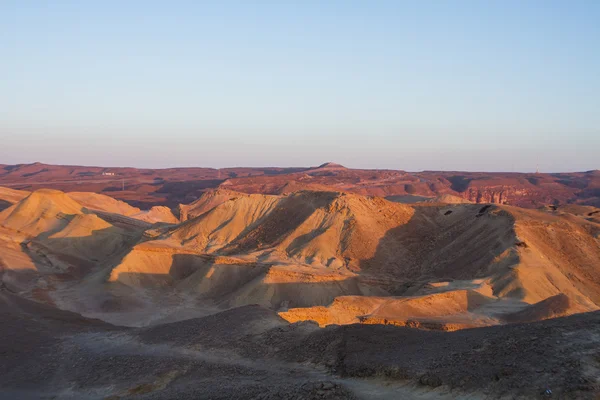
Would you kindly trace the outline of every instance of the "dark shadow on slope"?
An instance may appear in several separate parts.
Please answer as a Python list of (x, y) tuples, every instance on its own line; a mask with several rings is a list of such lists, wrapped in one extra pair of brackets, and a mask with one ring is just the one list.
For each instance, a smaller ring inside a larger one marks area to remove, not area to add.
[(412, 281), (436, 281), (479, 278), (487, 276), (492, 272), (487, 269), (498, 256), (514, 244), (511, 218), (503, 215), (486, 215), (481, 218), (476, 218), (481, 207), (477, 205), (460, 205), (469, 212), (464, 216), (459, 216), (455, 213), (444, 217), (447, 222), (443, 225), (434, 223), (439, 212), (436, 207), (415, 207), (415, 213), (407, 223), (392, 229), (380, 240), (373, 258), (360, 261), (360, 270), (371, 273), (382, 273), (399, 280)]
[(4, 200), (0, 200), (0, 212), (12, 206), (13, 204), (9, 202)]
[(210, 268), (213, 262), (209, 256), (189, 254), (173, 254), (168, 273), (125, 272), (120, 272), (116, 278), (116, 282), (135, 288), (148, 288), (152, 289), (159, 288), (173, 288), (180, 282), (197, 273), (206, 273)]
[[(297, 251), (301, 250), (304, 245), (322, 234), (326, 232), (326, 228), (319, 228), (307, 233), (299, 236), (294, 239), (286, 249), (287, 255), (293, 256)], [(311, 263), (311, 260), (307, 260), (307, 262)]]
[(37, 271), (29, 269), (12, 269), (8, 267), (2, 259), (0, 259), (0, 288), (3, 288), (8, 291), (15, 294), (28, 289), (34, 284), (38, 276)]
[[(38, 271), (27, 272), (31, 275), (50, 277), (50, 281), (77, 281), (82, 279), (88, 274), (101, 268), (108, 268), (119, 264), (125, 256), (141, 237), (141, 232), (135, 234), (127, 233), (116, 227), (94, 230), (89, 236), (60, 238), (51, 238), (44, 234), (22, 243), (21, 247), (31, 259)], [(15, 274), (15, 270), (8, 270), (11, 274)]]
[[(45, 327), (49, 327), (52, 324), (56, 324), (56, 329), (67, 330), (72, 326), (80, 327), (111, 328), (114, 326), (97, 319), (91, 319), (83, 317), (79, 314), (59, 309), (49, 305), (36, 302), (22, 297), (6, 290), (0, 289), (0, 316), (4, 317), (8, 315), (23, 317), (30, 320), (44, 322)], [(24, 333), (23, 328), (20, 333)]]
[(98, 210), (94, 210), (83, 208), (84, 213), (97, 215), (98, 217), (111, 224), (126, 230), (133, 231), (143, 230), (150, 229), (154, 224), (144, 221), (116, 213), (112, 213)]
[(453, 176), (447, 177), (447, 180), (450, 181), (451, 185), (451, 189), (455, 191), (460, 193), (466, 191), (472, 179), (461, 175), (456, 175), (458, 176)]
[[(116, 282), (135, 288), (175, 290), (193, 296), (199, 300), (205, 300), (227, 308), (250, 304), (259, 303), (274, 309), (293, 307), (327, 306), (338, 296), (363, 294), (358, 277), (344, 277), (325, 276), (310, 280), (307, 274), (290, 270), (281, 272), (291, 281), (278, 283), (264, 281), (272, 265), (252, 262), (225, 262), (222, 257), (188, 254), (174, 254), (168, 273), (120, 272), (116, 278)], [(298, 281), (293, 281), (295, 275)]]

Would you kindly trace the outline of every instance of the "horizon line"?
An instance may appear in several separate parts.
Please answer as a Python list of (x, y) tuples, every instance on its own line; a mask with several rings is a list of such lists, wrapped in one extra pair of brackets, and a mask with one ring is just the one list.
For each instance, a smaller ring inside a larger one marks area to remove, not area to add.
[(414, 170), (387, 168), (360, 168), (348, 167), (335, 162), (328, 161), (319, 165), (311, 166), (234, 166), (222, 167), (200, 166), (180, 166), (158, 167), (121, 166), (70, 164), (57, 164), (36, 161), (32, 162), (27, 162), (11, 164), (6, 164), (0, 163), (3, 166), (24, 166), (39, 165), (65, 167), (100, 168), (107, 169), (111, 168), (120, 169), (155, 170), (184, 169), (208, 169), (213, 170), (244, 169), (290, 169), (307, 170), (325, 168), (327, 164), (332, 164), (342, 168), (350, 170), (375, 171), (394, 171), (410, 173), (424, 173), (431, 172), (454, 173), (483, 173), (506, 174), (558, 174), (563, 173), (567, 174), (590, 173), (600, 170), (596, 169), (571, 171), (516, 171), (498, 170), (494, 171), (486, 170), (462, 170), (458, 169), (438, 170), (432, 169)]

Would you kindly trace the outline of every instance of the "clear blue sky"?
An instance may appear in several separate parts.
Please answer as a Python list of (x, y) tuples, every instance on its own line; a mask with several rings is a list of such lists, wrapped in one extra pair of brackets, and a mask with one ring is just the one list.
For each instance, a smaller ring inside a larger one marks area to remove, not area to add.
[(0, 163), (40, 162), (90, 165), (158, 167), (177, 166), (309, 166), (332, 160), (353, 167), (375, 168), (510, 171), (531, 171), (538, 162), (543, 172), (600, 169), (600, 1), (328, 1), (324, 0), (288, 1), (54, 1), (0, 0)]

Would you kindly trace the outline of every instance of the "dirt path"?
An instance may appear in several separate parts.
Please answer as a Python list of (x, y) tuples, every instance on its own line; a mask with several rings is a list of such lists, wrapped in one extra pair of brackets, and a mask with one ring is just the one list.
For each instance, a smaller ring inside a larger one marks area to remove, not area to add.
[[(176, 358), (182, 360), (192, 360), (216, 366), (223, 366), (255, 371), (259, 374), (269, 376), (265, 383), (269, 386), (280, 384), (303, 385), (317, 383), (326, 386), (340, 386), (352, 393), (358, 399), (380, 399), (385, 400), (400, 399), (457, 399), (479, 399), (484, 398), (478, 394), (470, 395), (450, 393), (442, 389), (426, 389), (373, 379), (357, 379), (336, 377), (313, 366), (284, 362), (277, 360), (255, 360), (241, 357), (231, 351), (206, 349), (196, 350), (164, 344), (146, 344), (126, 333), (91, 333), (77, 335), (67, 339), (67, 346), (76, 346), (91, 353), (106, 356), (138, 356), (156, 358), (158, 364), (162, 358)], [(88, 398), (95, 398), (96, 393), (90, 392), (85, 393), (73, 392), (72, 397), (84, 396)], [(64, 392), (60, 395), (69, 398), (69, 392)], [(165, 382), (164, 387), (172, 382)], [(115, 387), (106, 389), (114, 391)]]

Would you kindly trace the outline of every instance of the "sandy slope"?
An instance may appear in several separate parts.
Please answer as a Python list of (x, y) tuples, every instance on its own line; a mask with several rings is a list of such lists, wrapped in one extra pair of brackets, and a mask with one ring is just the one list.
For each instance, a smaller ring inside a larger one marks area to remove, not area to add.
[[(83, 285), (90, 276), (120, 259), (120, 253), (132, 246), (141, 236), (142, 230), (134, 225), (122, 224), (125, 228), (116, 226), (99, 217), (64, 193), (58, 191), (42, 189), (32, 193), (21, 201), (0, 213), (0, 273), (2, 283), (13, 290), (23, 291), (33, 298), (50, 303), (54, 303), (52, 295), (73, 284)], [(69, 305), (76, 309), (80, 301), (79, 295), (68, 300)], [(90, 295), (96, 290), (102, 290), (101, 286), (96, 285), (96, 289), (84, 291), (82, 295)]]
[(175, 217), (169, 208), (162, 206), (155, 206), (148, 210), (144, 211), (136, 207), (133, 207), (126, 203), (108, 196), (95, 193), (85, 192), (71, 192), (67, 195), (72, 198), (82, 205), (91, 210), (101, 211), (126, 216), (143, 221), (151, 223), (161, 222), (174, 224), (180, 221)]
[[(411, 207), (379, 199), (332, 192), (298, 192), (288, 196), (236, 195), (229, 192), (207, 211), (164, 233), (156, 239), (136, 246), (111, 273), (110, 280), (141, 289), (160, 286), (190, 293), (224, 307), (257, 303), (282, 311), (282, 316), (291, 321), (312, 319), (323, 325), (355, 322), (396, 324), (451, 330), (467, 327), (505, 323), (508, 315), (563, 292), (570, 301), (557, 316), (597, 309), (600, 253), (598, 243), (586, 229), (585, 223), (514, 208), (462, 204), (441, 206), (429, 205)], [(562, 251), (552, 250), (552, 246), (563, 247)], [(573, 251), (579, 255), (568, 258)], [(540, 230), (537, 223), (547, 227)]]
[(158, 223), (175, 224), (179, 222), (179, 220), (168, 207), (160, 206), (153, 206), (150, 210), (146, 211), (142, 211), (138, 213), (133, 215), (132, 217), (140, 220), (152, 223)]
[(189, 221), (171, 233), (169, 238), (177, 240), (183, 245), (202, 251), (210, 252), (219, 250), (229, 254), (249, 253), (266, 250), (276, 253), (273, 258), (281, 257), (299, 260), (304, 263), (333, 267), (340, 267), (347, 264), (346, 259), (354, 261), (374, 255), (379, 240), (387, 230), (409, 220), (413, 210), (403, 205), (386, 201), (382, 199), (332, 192), (295, 192), (288, 196), (245, 195), (223, 203), (197, 218)]
[(105, 259), (119, 250), (123, 246), (123, 242), (129, 239), (130, 235), (124, 230), (114, 226), (95, 215), (91, 214), (79, 214), (72, 218), (66, 227), (42, 240), (43, 243), (54, 251), (57, 252), (96, 261)]
[[(288, 320), (312, 319), (323, 325), (334, 323), (373, 322), (402, 325), (412, 322), (418, 325), (425, 322), (448, 329), (502, 323), (504, 313), (510, 313), (527, 304), (536, 304), (538, 311), (531, 315), (564, 315), (598, 309), (598, 300), (600, 277), (600, 245), (583, 224), (557, 217), (550, 217), (539, 212), (508, 207), (491, 207), (481, 214), (482, 206), (461, 206), (452, 208), (453, 214), (446, 215), (447, 209), (423, 208), (417, 211), (418, 231), (398, 232), (398, 236), (383, 244), (383, 256), (369, 261), (365, 275), (386, 275), (409, 287), (396, 286), (392, 291), (406, 295), (421, 295), (410, 301), (429, 305), (434, 314), (425, 315), (420, 311), (406, 312), (402, 309), (384, 311), (373, 306), (365, 307), (361, 302), (372, 305), (373, 299), (357, 298), (346, 308), (344, 299), (326, 308), (294, 309), (281, 314)], [(455, 297), (462, 288), (469, 289), (475, 288), (489, 299), (487, 306), (474, 310), (464, 305), (453, 313), (445, 309), (450, 299), (432, 299), (430, 293), (450, 292)], [(559, 311), (551, 311), (555, 305), (544, 301), (560, 294), (569, 300), (562, 303)], [(427, 230), (427, 224), (435, 224), (432, 231)], [(397, 302), (388, 298), (384, 303)], [(407, 282), (401, 278), (414, 277)], [(400, 304), (406, 304), (406, 300), (400, 300)], [(439, 220), (443, 215), (447, 220)]]
[(30, 192), (12, 189), (5, 187), (0, 187), (0, 211), (5, 209), (20, 201), (26, 197), (30, 194)]
[(48, 189), (42, 189), (30, 194), (24, 199), (0, 213), (0, 223), (5, 227), (34, 236), (38, 234), (60, 229), (68, 224), (68, 215), (83, 214), (82, 206), (62, 192)]
[(69, 192), (67, 195), (82, 205), (90, 209), (114, 213), (126, 216), (131, 216), (142, 212), (139, 208), (130, 206), (130, 205), (124, 202), (105, 195), (89, 192)]
[(424, 202), (433, 203), (457, 204), (471, 204), (472, 202), (465, 198), (449, 194), (443, 194), (445, 195), (438, 196), (427, 200)]
[(196, 200), (188, 205), (182, 204), (179, 206), (180, 220), (183, 221), (197, 217), (211, 210), (217, 206), (234, 198), (242, 196), (247, 196), (249, 195), (223, 189), (217, 189), (215, 190), (210, 190), (205, 192)]
[(474, 290), (456, 290), (421, 296), (399, 297), (363, 297), (357, 296), (339, 297), (328, 307), (316, 307), (301, 309), (292, 309), (279, 315), (290, 322), (309, 319), (317, 322), (321, 325), (361, 323), (370, 324), (388, 324), (402, 326), (425, 327), (433, 329), (454, 330), (469, 327), (492, 325), (499, 323), (483, 311), (478, 313), (482, 306), (493, 303), (495, 299), (485, 296)]

